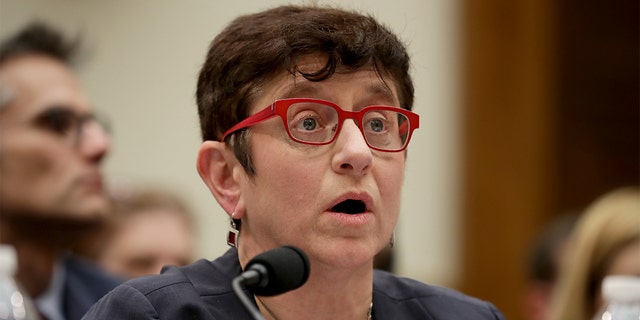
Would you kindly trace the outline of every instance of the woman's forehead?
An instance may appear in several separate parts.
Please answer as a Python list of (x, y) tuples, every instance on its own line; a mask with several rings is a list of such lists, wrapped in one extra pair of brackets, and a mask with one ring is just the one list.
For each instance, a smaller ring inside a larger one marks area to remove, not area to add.
[(360, 94), (369, 96), (382, 97), (387, 104), (397, 104), (399, 100), (395, 83), (390, 77), (382, 76), (372, 67), (365, 67), (355, 70), (337, 69), (335, 73), (326, 79), (319, 81), (310, 80), (304, 77), (301, 73), (297, 72), (293, 74), (288, 72), (283, 72), (274, 77), (261, 88), (260, 92), (253, 101), (270, 103), (277, 99), (303, 97), (321, 97), (330, 101), (329, 96), (343, 93), (347, 86), (356, 94)]

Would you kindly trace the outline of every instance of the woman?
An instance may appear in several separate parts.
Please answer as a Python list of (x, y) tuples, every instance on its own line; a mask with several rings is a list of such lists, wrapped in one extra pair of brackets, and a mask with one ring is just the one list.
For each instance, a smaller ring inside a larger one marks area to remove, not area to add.
[(562, 320), (578, 320), (591, 319), (603, 306), (601, 295), (601, 285), (604, 278), (609, 275), (625, 275), (640, 276), (640, 190), (634, 186), (611, 191), (595, 201), (586, 211), (579, 221), (570, 241), (569, 254), (560, 276), (554, 299), (551, 319)]
[(413, 86), (408, 70), (410, 63), (405, 47), (393, 33), (369, 16), (332, 8), (285, 6), (238, 18), (216, 37), (211, 45), (198, 82), (197, 99), (204, 143), (199, 150), (197, 166), (202, 179), (231, 219), (234, 248), (213, 262), (203, 260), (185, 268), (168, 270), (162, 276), (131, 282), (117, 289), (94, 308), (86, 318), (169, 319), (249, 319), (248, 315), (231, 290), (231, 282), (255, 255), (280, 246), (295, 245), (307, 253), (311, 267), (310, 276), (301, 288), (273, 297), (253, 296), (252, 302), (267, 319), (502, 319), (502, 315), (490, 304), (447, 289), (434, 287), (373, 270), (373, 257), (392, 241), (394, 228), (398, 218), (407, 147), (412, 133), (419, 125), (419, 116), (410, 111), (413, 103)]

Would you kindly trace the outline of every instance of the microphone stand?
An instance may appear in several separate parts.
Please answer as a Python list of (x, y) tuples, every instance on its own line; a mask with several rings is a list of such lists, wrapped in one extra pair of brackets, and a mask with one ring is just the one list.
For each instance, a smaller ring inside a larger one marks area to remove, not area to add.
[(271, 296), (280, 294), (297, 288), (305, 283), (309, 275), (309, 263), (306, 254), (298, 248), (291, 246), (284, 246), (263, 253), (253, 258), (247, 265), (245, 271), (233, 279), (232, 286), (234, 292), (244, 307), (254, 320), (266, 320), (245, 292), (248, 287), (251, 292), (259, 296)]
[(254, 320), (265, 320), (265, 319), (249, 298), (245, 293), (243, 289), (243, 285), (246, 279), (246, 278), (241, 276), (233, 279), (232, 283), (232, 287), (236, 295), (250, 315), (251, 315)]

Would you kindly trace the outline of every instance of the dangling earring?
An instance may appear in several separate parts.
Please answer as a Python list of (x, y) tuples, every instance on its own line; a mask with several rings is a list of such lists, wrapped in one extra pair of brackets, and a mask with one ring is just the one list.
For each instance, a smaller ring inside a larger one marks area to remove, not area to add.
[(236, 212), (232, 213), (230, 221), (230, 225), (227, 237), (227, 244), (231, 247), (235, 247), (237, 246), (237, 242), (239, 231), (237, 228), (234, 217), (235, 213)]
[(393, 231), (389, 242), (390, 248), (393, 248), (395, 243), (395, 231)]

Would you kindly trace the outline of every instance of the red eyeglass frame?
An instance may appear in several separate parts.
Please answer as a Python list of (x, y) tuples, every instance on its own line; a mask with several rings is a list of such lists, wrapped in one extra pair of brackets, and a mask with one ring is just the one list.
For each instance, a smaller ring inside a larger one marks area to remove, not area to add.
[[(407, 138), (402, 148), (395, 150), (389, 150), (378, 148), (369, 144), (366, 138), (364, 139), (368, 146), (375, 150), (386, 152), (397, 152), (405, 150), (410, 141), (413, 131), (419, 127), (419, 115), (407, 109), (389, 106), (379, 105), (368, 106), (358, 111), (350, 111), (344, 110), (336, 104), (326, 100), (310, 98), (288, 98), (286, 99), (278, 99), (262, 110), (246, 118), (229, 129), (222, 135), (220, 142), (224, 142), (227, 136), (239, 130), (259, 123), (275, 116), (279, 116), (285, 126), (285, 130), (291, 139), (299, 143), (311, 145), (324, 145), (332, 143), (338, 135), (345, 120), (352, 119), (356, 121), (357, 125), (364, 137), (364, 130), (361, 125), (364, 115), (371, 110), (385, 110), (398, 112), (406, 116), (408, 120), (403, 123), (399, 131), (403, 131), (409, 130)], [(338, 112), (338, 122), (336, 132), (331, 140), (324, 142), (312, 142), (304, 141), (294, 137), (290, 132), (287, 119), (287, 111), (290, 105), (303, 102), (320, 103), (332, 107)], [(408, 122), (410, 124), (409, 128), (406, 128)]]

